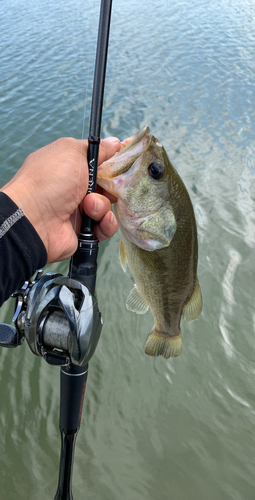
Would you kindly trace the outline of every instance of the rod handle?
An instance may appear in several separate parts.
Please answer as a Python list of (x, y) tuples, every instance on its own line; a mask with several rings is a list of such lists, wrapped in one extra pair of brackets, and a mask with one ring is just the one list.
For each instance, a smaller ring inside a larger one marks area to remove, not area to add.
[(57, 491), (54, 500), (73, 500), (72, 489), (71, 491), (75, 444), (80, 425), (85, 390), (88, 371), (88, 365), (79, 367), (72, 364), (61, 368), (60, 391), (61, 396), (60, 401), (60, 419), (59, 423), (61, 435), (61, 448), (59, 474), (59, 478)]
[(71, 431), (75, 432), (79, 429), (82, 412), (83, 403), (88, 371), (88, 365), (81, 367), (71, 364), (70, 365), (61, 367), (60, 388), (60, 422), (59, 420), (60, 431), (67, 433)]

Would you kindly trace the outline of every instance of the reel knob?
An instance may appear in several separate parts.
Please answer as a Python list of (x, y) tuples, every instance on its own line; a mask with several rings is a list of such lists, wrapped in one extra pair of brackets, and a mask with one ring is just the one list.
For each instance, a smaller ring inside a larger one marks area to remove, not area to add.
[(4, 347), (13, 348), (18, 346), (22, 344), (24, 337), (20, 340), (17, 330), (16, 332), (16, 328), (10, 325), (2, 323), (0, 323), (0, 347)]

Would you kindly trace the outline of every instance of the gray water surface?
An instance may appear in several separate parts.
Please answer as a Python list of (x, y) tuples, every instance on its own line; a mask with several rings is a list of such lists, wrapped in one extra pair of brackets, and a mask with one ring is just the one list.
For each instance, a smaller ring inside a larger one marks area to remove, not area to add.
[[(253, 500), (255, 485), (255, 313), (254, 305), (255, 183), (255, 6), (253, 0), (141, 1), (113, 0), (113, 9), (102, 128), (102, 136), (115, 135), (124, 140), (146, 124), (163, 144), (186, 185), (193, 203), (198, 226), (199, 252), (198, 274), (201, 285), (204, 305), (201, 319), (191, 324), (182, 323), (183, 349), (181, 356), (175, 359), (150, 358), (143, 353), (143, 344), (154, 322), (150, 313), (140, 317), (126, 310), (124, 301), (133, 285), (131, 274), (124, 275), (118, 262), (118, 235), (100, 246), (97, 294), (104, 321), (103, 332), (96, 352), (91, 361), (81, 428), (77, 439), (73, 480), (74, 499), (107, 500)], [(87, 137), (97, 33), (99, 2), (94, 1), (2, 0), (0, 4), (0, 76), (1, 186), (7, 182), (31, 152), (62, 136)], [(4, 500), (53, 500), (57, 486), (60, 442), (58, 426), (59, 410), (59, 369), (49, 366), (31, 353), (26, 344), (15, 350), (1, 349), (0, 357), (0, 498)], [(11, 322), (13, 305), (10, 299), (0, 310), (0, 321)], [(47, 267), (66, 274), (68, 266), (66, 262)]]

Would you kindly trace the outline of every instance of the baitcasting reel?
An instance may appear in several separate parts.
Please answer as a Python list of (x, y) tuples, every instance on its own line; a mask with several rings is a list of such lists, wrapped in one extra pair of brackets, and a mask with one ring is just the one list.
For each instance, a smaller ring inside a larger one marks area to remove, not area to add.
[(97, 301), (90, 289), (78, 281), (55, 273), (50, 272), (43, 275), (40, 270), (32, 283), (27, 281), (19, 291), (12, 294), (16, 299), (16, 306), (13, 320), (15, 327), (0, 323), (0, 347), (16, 347), (22, 344), (25, 338), (32, 352), (37, 355), (42, 357), (50, 364), (62, 366), (72, 364), (79, 366), (85, 366), (92, 356), (98, 343), (102, 327), (102, 318)]

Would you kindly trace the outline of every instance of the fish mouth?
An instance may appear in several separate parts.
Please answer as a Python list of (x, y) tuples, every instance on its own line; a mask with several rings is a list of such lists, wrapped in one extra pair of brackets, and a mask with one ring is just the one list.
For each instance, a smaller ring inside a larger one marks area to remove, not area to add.
[(110, 179), (118, 176), (128, 171), (136, 160), (141, 156), (141, 154), (147, 150), (150, 144), (152, 138), (149, 127), (145, 126), (143, 129), (139, 130), (136, 134), (122, 142), (122, 147), (120, 151), (107, 161), (100, 165), (98, 169), (98, 174), (99, 186), (100, 184), (100, 180), (105, 179)]
[(119, 155), (123, 152), (125, 152), (123, 150), (124, 148), (126, 153), (128, 151), (131, 149), (142, 140), (145, 136), (150, 134), (150, 130), (149, 126), (146, 126), (144, 127), (131, 137), (121, 142), (121, 147), (122, 145), (120, 152), (116, 154)]

